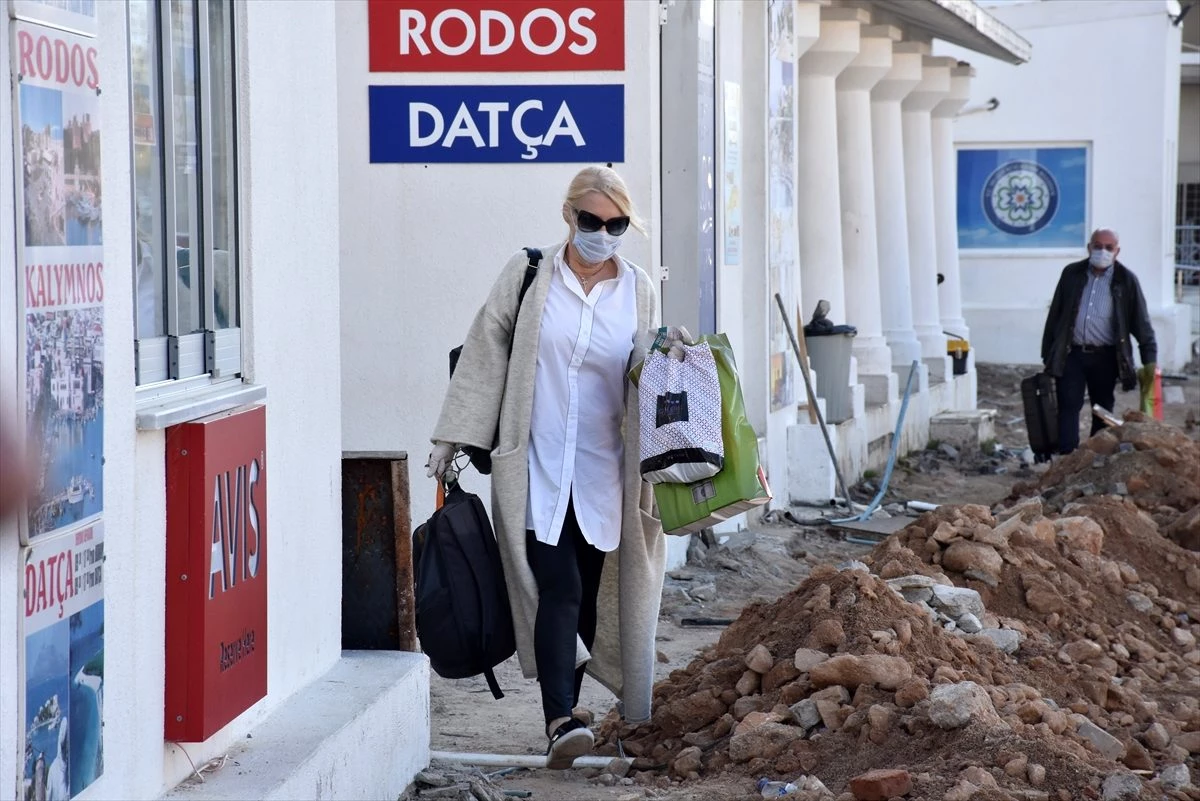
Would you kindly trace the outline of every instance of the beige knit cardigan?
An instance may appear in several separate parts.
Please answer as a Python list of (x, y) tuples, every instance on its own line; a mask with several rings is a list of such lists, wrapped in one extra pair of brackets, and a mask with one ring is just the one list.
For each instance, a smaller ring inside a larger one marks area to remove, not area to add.
[[(543, 259), (518, 317), (518, 295), (528, 261), (524, 250), (510, 258), (470, 328), (432, 440), (491, 449), (499, 420), (499, 437), (492, 454), (492, 513), (511, 603), (519, 662), (526, 678), (535, 678), (534, 629), (538, 599), (537, 585), (526, 558), (526, 508), (528, 500), (528, 444), (541, 320), (554, 268), (554, 257), (564, 246), (560, 243), (542, 249)], [(590, 654), (577, 637), (577, 663), (621, 700), (626, 721), (639, 722), (649, 719), (655, 658), (655, 635), (663, 585), (666, 545), (661, 523), (654, 513), (652, 487), (641, 480), (639, 465), (639, 431), (637, 391), (627, 379), (623, 428), (625, 447), (622, 527), (619, 548), (605, 559), (599, 594), (596, 637)], [(658, 327), (657, 293), (647, 274), (635, 265), (638, 330), (643, 333)], [(511, 358), (507, 353), (515, 317)]]

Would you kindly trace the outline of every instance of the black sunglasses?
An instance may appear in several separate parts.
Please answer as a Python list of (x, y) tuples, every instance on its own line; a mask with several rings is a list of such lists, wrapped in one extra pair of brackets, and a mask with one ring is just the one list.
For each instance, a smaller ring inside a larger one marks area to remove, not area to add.
[(603, 228), (612, 236), (621, 236), (626, 232), (630, 224), (630, 216), (615, 217), (605, 221), (590, 212), (576, 209), (576, 214), (578, 229), (584, 232), (595, 232)]

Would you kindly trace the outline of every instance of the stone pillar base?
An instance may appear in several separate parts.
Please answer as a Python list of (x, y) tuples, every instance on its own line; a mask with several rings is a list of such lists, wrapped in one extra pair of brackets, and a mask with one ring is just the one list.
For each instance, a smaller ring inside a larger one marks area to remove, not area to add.
[(892, 352), (886, 339), (882, 335), (878, 336), (859, 336), (854, 339), (853, 352), (860, 372), (866, 374), (883, 374), (889, 371), (892, 364)]
[(953, 373), (952, 360), (947, 354), (940, 357), (931, 357), (923, 359), (924, 364), (928, 366), (929, 370), (929, 379), (931, 384), (941, 384), (953, 378)]
[(859, 383), (864, 387), (864, 402), (867, 407), (885, 405), (889, 404), (897, 399), (899, 390), (899, 379), (896, 373), (890, 372), (881, 374), (859, 374)]
[[(788, 496), (791, 503), (826, 505), (836, 496), (836, 474), (819, 425), (807, 424), (798, 424), (788, 428)], [(838, 434), (836, 426), (828, 426), (827, 429), (836, 453), (838, 442)]]
[(978, 410), (947, 412), (934, 416), (930, 423), (930, 439), (949, 444), (958, 449), (971, 451), (979, 449), (982, 444), (995, 439), (995, 425), (996, 409), (979, 409)]

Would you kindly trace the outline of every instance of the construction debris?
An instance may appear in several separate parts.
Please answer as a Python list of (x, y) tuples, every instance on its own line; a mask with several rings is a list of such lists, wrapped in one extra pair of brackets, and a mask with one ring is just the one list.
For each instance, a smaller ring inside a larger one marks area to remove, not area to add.
[(1200, 555), (1165, 537), (1200, 505), (1200, 449), (1170, 428), (1130, 417), (1124, 426), (1099, 435), (1080, 454), (1057, 462), (1039, 483), (1022, 487), (1004, 507), (942, 506), (881, 543), (863, 561), (819, 567), (800, 585), (773, 603), (752, 603), (723, 634), (717, 645), (655, 687), (653, 720), (639, 726), (624, 725), (613, 712), (601, 725), (599, 741), (614, 754), (618, 738), (633, 762), (630, 778), (642, 785), (666, 775), (681, 781), (726, 773), (794, 782), (812, 776), (829, 789), (787, 797), (842, 801), (903, 797), (915, 801), (1129, 799), (1200, 799), (1196, 769), (1200, 742)]

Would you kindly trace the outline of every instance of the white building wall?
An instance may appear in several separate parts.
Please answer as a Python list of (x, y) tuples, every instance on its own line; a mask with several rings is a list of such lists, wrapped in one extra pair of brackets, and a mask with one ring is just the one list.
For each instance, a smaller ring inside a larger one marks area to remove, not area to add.
[[(1186, 310), (1174, 304), (1172, 237), (1176, 139), (1179, 129), (1178, 102), (1180, 34), (1167, 17), (1166, 3), (1159, 0), (1061, 0), (998, 5), (987, 10), (1031, 42), (1035, 57), (1019, 69), (940, 43), (936, 51), (970, 61), (977, 69), (970, 106), (994, 97), (1001, 101), (997, 111), (960, 117), (955, 126), (959, 145), (1090, 145), (1090, 227), (1106, 225), (1120, 230), (1123, 261), (1138, 274), (1154, 322), (1162, 367), (1179, 368), (1188, 358)], [(1086, 256), (1083, 241), (1077, 249), (990, 254), (961, 250), (964, 311), (979, 361), (1034, 363), (1040, 361), (1040, 340), (1046, 312), (1062, 266)]]
[[(269, 482), (269, 696), (206, 743), (184, 746), (196, 765), (227, 751), (281, 703), (334, 664), (340, 653), (340, 390), (337, 147), (335, 74), (312, 66), (336, 61), (333, 2), (278, 2), (238, 4), (242, 257), (247, 380), (267, 386)], [(125, 4), (98, 2), (105, 227), (105, 476), (106, 580), (105, 773), (80, 799), (152, 798), (187, 777), (192, 769), (181, 749), (163, 742), (165, 535), (165, 461), (163, 432), (138, 433), (134, 427), (134, 392), (129, 99)], [(0, 721), (0, 798), (12, 796), (23, 734), (16, 705), (23, 692), (17, 652), (19, 568), (15, 524), (0, 521)], [(9, 19), (0, 17), (0, 190), (0, 241), (12, 242), (14, 217), (9, 64)], [(19, 308), (13, 281), (0, 281), (0, 398), (14, 403), (18, 361), (12, 313)], [(0, 275), (14, 275), (14, 248), (0, 248)]]
[[(659, 260), (657, 209), (659, 205), (659, 28), (657, 3), (628, 2), (625, 8), (625, 72), (465, 73), (368, 73), (367, 3), (359, 1), (336, 2), (338, 119), (340, 128), (341, 246), (343, 449), (409, 451), (413, 477), (412, 516), (417, 523), (433, 512), (435, 488), (422, 469), (448, 380), (447, 351), (459, 344), (507, 258), (525, 245), (547, 245), (566, 237), (560, 208), (567, 184), (583, 164), (369, 164), (368, 85), (479, 85), (625, 83), (625, 162), (612, 165), (627, 181), (635, 202), (650, 225), (650, 238), (628, 233), (621, 254), (656, 276)], [(468, 469), (464, 482), (471, 490), (485, 495), (489, 483)]]

